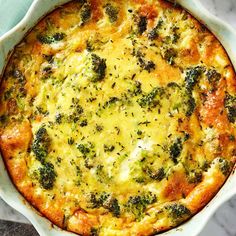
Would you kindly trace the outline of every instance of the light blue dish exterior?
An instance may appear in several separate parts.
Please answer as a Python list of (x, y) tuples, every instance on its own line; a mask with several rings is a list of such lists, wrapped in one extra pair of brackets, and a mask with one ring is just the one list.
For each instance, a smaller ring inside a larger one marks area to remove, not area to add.
[[(2, 158), (0, 158), (0, 197), (13, 208), (20, 212), (29, 219), (41, 236), (73, 236), (75, 234), (61, 230), (57, 227), (52, 225), (48, 220), (43, 217), (27, 203), (24, 199), (18, 192), (12, 183), (5, 168)], [(34, 0), (34, 1), (27, 13), (20, 23), (0, 38), (0, 75), (3, 70), (8, 58), (10, 52), (21, 40), (28, 31), (37, 23), (39, 19), (57, 6), (68, 2), (68, 0)], [(161, 234), (163, 236), (194, 236), (198, 235), (214, 212), (216, 211), (218, 207), (234, 195), (236, 194), (236, 173), (232, 173), (225, 184), (211, 202), (200, 212), (187, 222), (179, 227)], [(180, 4), (190, 12), (210, 29), (218, 38), (226, 49), (231, 60), (236, 69), (236, 31), (228, 25), (217, 18), (210, 13), (202, 6), (198, 0), (176, 0)]]

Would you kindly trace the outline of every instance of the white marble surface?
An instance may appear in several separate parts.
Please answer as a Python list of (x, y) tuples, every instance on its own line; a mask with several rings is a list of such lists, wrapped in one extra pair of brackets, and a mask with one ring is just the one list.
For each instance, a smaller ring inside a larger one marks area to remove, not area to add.
[[(219, 209), (210, 220), (199, 236), (236, 236), (236, 196), (229, 201), (220, 207)], [(236, 0), (200, 0), (207, 8), (209, 10), (214, 14), (231, 24), (236, 30)], [(0, 201), (0, 219), (10, 220), (15, 221), (29, 223), (21, 214), (16, 212), (5, 204), (1, 199)], [(190, 235), (182, 235), (185, 236), (192, 236)]]

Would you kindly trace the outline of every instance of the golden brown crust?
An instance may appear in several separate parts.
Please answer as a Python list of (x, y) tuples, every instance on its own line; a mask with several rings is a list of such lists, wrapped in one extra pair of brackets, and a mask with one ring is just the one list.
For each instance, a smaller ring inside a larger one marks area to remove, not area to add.
[(195, 188), (187, 197), (184, 201), (185, 204), (190, 208), (193, 213), (197, 212), (203, 208), (212, 198), (217, 192), (225, 181), (225, 176), (218, 172), (214, 174), (214, 179), (212, 178), (206, 177), (206, 179), (196, 187)]

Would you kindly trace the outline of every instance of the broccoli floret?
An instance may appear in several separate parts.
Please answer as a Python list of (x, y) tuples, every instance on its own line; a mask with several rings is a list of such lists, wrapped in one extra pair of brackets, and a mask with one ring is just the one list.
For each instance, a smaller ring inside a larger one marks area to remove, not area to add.
[(80, 15), (81, 21), (81, 25), (83, 25), (88, 21), (90, 20), (92, 13), (91, 5), (88, 3), (84, 3), (82, 7), (81, 6)]
[(50, 44), (55, 43), (64, 39), (66, 35), (64, 34), (66, 33), (55, 33), (55, 34), (51, 36), (52, 35), (37, 35), (37, 39), (43, 44)]
[(105, 108), (112, 106), (110, 105), (114, 104), (120, 100), (118, 97), (110, 97), (110, 99), (104, 103), (106, 104), (103, 105), (103, 109), (107, 109)]
[(164, 90), (163, 88), (155, 87), (151, 92), (146, 95), (145, 95), (140, 99), (137, 101), (138, 103), (142, 108), (147, 107), (156, 107), (154, 106), (158, 105), (158, 101), (155, 101), (155, 99), (157, 96), (161, 96), (160, 97), (164, 94)]
[(106, 60), (101, 58), (97, 55), (95, 54), (91, 54), (91, 57), (89, 59), (88, 78), (93, 82), (97, 82), (103, 80), (105, 76), (107, 66), (106, 65)]
[(148, 168), (146, 171), (150, 178), (155, 180), (160, 181), (166, 177), (166, 174), (164, 169), (163, 167), (161, 168), (156, 171), (152, 170), (153, 169)]
[(140, 16), (138, 20), (138, 26), (137, 24), (138, 28), (138, 33), (141, 34), (146, 31), (147, 27), (147, 17), (145, 16)]
[(86, 47), (87, 51), (91, 52), (93, 51), (100, 50), (101, 48), (106, 42), (101, 41), (99, 38), (95, 37), (96, 38), (92, 37), (90, 38), (86, 41)]
[(118, 200), (115, 198), (109, 197), (103, 204), (103, 206), (104, 208), (109, 210), (109, 212), (111, 212), (114, 217), (119, 217), (120, 215), (120, 208)]
[(196, 84), (197, 84), (198, 80), (201, 75), (203, 71), (203, 68), (198, 66), (199, 67), (190, 68), (188, 69), (185, 77), (185, 81), (186, 87), (189, 92), (191, 92)]
[(12, 86), (11, 88), (5, 91), (4, 95), (4, 99), (5, 101), (11, 98), (12, 96), (12, 92), (13, 94), (14, 89)]
[(172, 36), (172, 42), (173, 44), (177, 43), (178, 39), (179, 41), (180, 36), (178, 32), (179, 28), (179, 27), (174, 26), (172, 29), (172, 33), (173, 31)]
[(75, 123), (79, 121), (82, 113), (84, 112), (83, 108), (79, 103), (79, 99), (75, 98), (72, 98), (72, 103), (70, 107), (74, 109), (73, 110), (72, 114), (71, 114), (67, 117), (67, 121), (69, 122), (73, 122)]
[(170, 205), (165, 207), (166, 208), (168, 212), (170, 217), (175, 221), (181, 220), (182, 219), (186, 217), (191, 215), (191, 211), (185, 206), (184, 205), (175, 203), (175, 204)]
[(192, 95), (189, 95), (189, 97), (186, 104), (187, 106), (186, 116), (189, 117), (193, 114), (194, 110), (195, 110), (196, 104), (195, 100)]
[(160, 19), (157, 24), (155, 28), (154, 28), (149, 32), (148, 37), (150, 40), (155, 40), (158, 36), (158, 32), (162, 26), (163, 25), (163, 21), (164, 20)]
[(24, 84), (26, 81), (25, 77), (22, 72), (18, 69), (15, 68), (11, 73), (13, 78), (17, 79), (19, 83)]
[(144, 215), (144, 213), (148, 205), (155, 203), (157, 200), (156, 195), (155, 195), (150, 192), (147, 193), (143, 195), (133, 196), (129, 197), (129, 199), (126, 205), (127, 206), (127, 210), (133, 214), (137, 220), (141, 220)]
[(57, 113), (55, 116), (55, 121), (57, 124), (61, 124), (62, 122), (63, 115), (61, 113)]
[(85, 144), (77, 144), (77, 148), (83, 155), (84, 156), (85, 156), (91, 152), (89, 151), (91, 151), (89, 146)]
[(75, 108), (77, 115), (81, 115), (84, 111), (83, 108), (79, 103), (79, 99), (76, 98), (72, 98), (72, 107)]
[(139, 59), (138, 57), (139, 63), (141, 67), (142, 68), (150, 73), (152, 70), (155, 70), (156, 66), (154, 62), (152, 61), (146, 61), (142, 58), (140, 57)]
[(214, 85), (221, 79), (221, 74), (216, 71), (215, 69), (211, 69), (207, 71), (206, 75), (209, 82)]
[(120, 208), (118, 200), (110, 195), (110, 194), (104, 192), (102, 193), (92, 193), (91, 192), (89, 201), (90, 203), (89, 207), (93, 209), (103, 207), (113, 214), (113, 216), (118, 217), (119, 217), (120, 213)]
[(47, 162), (45, 163), (44, 163), (43, 167), (40, 167), (39, 170), (39, 181), (42, 187), (47, 190), (51, 190), (53, 187), (57, 175), (54, 169), (53, 163)]
[(96, 128), (95, 126), (97, 132), (101, 132), (103, 130), (103, 126), (101, 125), (96, 124)]
[(138, 63), (142, 69), (147, 70), (149, 73), (153, 70), (155, 70), (156, 66), (154, 62), (153, 61), (149, 61), (145, 60), (144, 56), (145, 56), (141, 51), (137, 51), (139, 52), (132, 54), (135, 55), (137, 57), (138, 61)]
[(180, 155), (182, 151), (183, 146), (182, 143), (181, 139), (179, 137), (170, 147), (169, 151), (170, 157), (176, 165), (178, 162), (178, 158)]
[(234, 123), (236, 120), (236, 96), (233, 96), (227, 93), (225, 99), (224, 103), (225, 107), (227, 110), (228, 116), (228, 120), (232, 123)]
[(96, 172), (97, 180), (102, 183), (104, 183), (109, 182), (112, 177), (110, 177), (104, 168), (104, 166), (102, 165), (98, 165), (96, 168)]
[(164, 59), (169, 63), (167, 64), (173, 65), (174, 63), (175, 57), (176, 59), (177, 54), (176, 50), (172, 48), (167, 49), (164, 53)]
[(84, 120), (80, 123), (80, 127), (84, 127), (88, 125), (88, 123), (86, 119)]
[(54, 41), (57, 41), (55, 42), (63, 40), (65, 37), (65, 33), (55, 33), (53, 36)]
[(201, 170), (200, 171), (198, 170), (191, 170), (188, 174), (188, 179), (189, 183), (195, 183), (193, 184), (200, 183), (202, 180), (202, 176), (203, 178)]
[(90, 193), (89, 200), (89, 205), (88, 207), (93, 209), (101, 207), (104, 203), (110, 196), (111, 195), (104, 192), (102, 193)]
[(108, 16), (111, 23), (113, 23), (117, 21), (118, 17), (119, 10), (114, 6), (110, 3), (107, 3), (105, 6), (105, 12)]
[(115, 146), (113, 145), (104, 145), (104, 152), (112, 152), (115, 148)]
[(94, 144), (93, 144), (90, 142), (89, 142), (85, 144), (76, 144), (77, 149), (81, 152), (83, 159), (84, 157), (85, 167), (89, 169), (93, 168), (95, 163), (94, 161), (94, 157), (96, 157), (96, 152), (94, 148)]
[(226, 176), (228, 176), (230, 172), (231, 168), (231, 166), (230, 162), (223, 158), (220, 158), (219, 161), (219, 167), (222, 173)]
[(33, 151), (35, 155), (37, 160), (38, 160), (43, 164), (45, 162), (45, 158), (47, 157), (51, 139), (50, 138), (48, 134), (46, 129), (43, 127), (41, 127), (36, 133), (35, 138), (32, 145), (32, 151)]

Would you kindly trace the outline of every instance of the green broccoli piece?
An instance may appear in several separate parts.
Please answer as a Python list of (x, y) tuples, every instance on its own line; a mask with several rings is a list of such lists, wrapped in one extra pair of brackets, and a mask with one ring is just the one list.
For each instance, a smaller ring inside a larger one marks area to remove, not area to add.
[(82, 120), (81, 124), (80, 122), (80, 127), (84, 127), (88, 125), (87, 119), (83, 120)]
[(152, 70), (155, 70), (156, 66), (154, 62), (152, 61), (145, 61), (143, 58), (139, 57), (138, 60), (141, 67), (142, 68), (150, 73)]
[(168, 212), (170, 217), (175, 221), (178, 221), (186, 217), (191, 215), (191, 211), (185, 206), (181, 204), (174, 203), (174, 204), (166, 206), (165, 208)]
[(91, 193), (90, 195), (89, 204), (90, 202), (89, 208), (93, 208), (92, 209), (103, 207), (113, 214), (114, 217), (119, 217), (120, 213), (120, 207), (119, 203), (117, 199), (112, 197), (110, 194), (104, 192), (102, 193)]
[(148, 71), (149, 73), (153, 70), (155, 70), (156, 66), (154, 62), (152, 61), (150, 61), (146, 60), (144, 56), (146, 56), (140, 51), (139, 51), (135, 53), (134, 51), (133, 55), (137, 57), (138, 61), (138, 63), (142, 69)]
[(55, 117), (55, 121), (57, 124), (61, 124), (62, 122), (63, 114), (59, 113), (56, 113)]
[(86, 4), (85, 2), (81, 8), (80, 13), (81, 25), (83, 25), (90, 20), (92, 13), (91, 5), (90, 4), (86, 2)]
[(236, 120), (236, 96), (233, 96), (228, 93), (227, 93), (225, 98), (224, 105), (227, 110), (228, 118), (228, 120), (232, 123), (234, 123)]
[(51, 140), (48, 134), (46, 129), (43, 127), (41, 127), (36, 133), (35, 138), (32, 145), (32, 150), (35, 155), (37, 160), (38, 160), (43, 164), (45, 163), (45, 159), (47, 156), (49, 151), (48, 151), (50, 144)]
[(169, 63), (167, 64), (173, 65), (174, 63), (174, 61), (177, 55), (177, 51), (173, 48), (171, 48), (167, 49), (164, 53), (164, 59)]
[(101, 207), (104, 203), (110, 196), (111, 195), (104, 192), (102, 193), (90, 193), (89, 199), (88, 202), (89, 200), (89, 205), (88, 207), (93, 209)]
[(155, 99), (158, 95), (160, 97), (164, 94), (164, 90), (163, 88), (155, 87), (151, 92), (145, 95), (143, 95), (143, 97), (137, 101), (138, 103), (142, 108), (147, 107), (155, 107), (159, 104), (159, 100), (155, 100)]
[(230, 172), (231, 168), (231, 166), (230, 162), (223, 158), (220, 158), (219, 161), (219, 167), (222, 173), (226, 176), (228, 176)]
[(196, 104), (195, 100), (192, 95), (189, 94), (188, 96), (187, 94), (188, 98), (186, 104), (187, 105), (186, 116), (189, 117), (193, 114), (194, 110), (195, 110)]
[(160, 19), (157, 24), (156, 27), (151, 30), (148, 35), (148, 38), (153, 41), (154, 40), (158, 37), (158, 32), (162, 26), (163, 25), (163, 21), (164, 20)]
[(82, 144), (77, 144), (77, 149), (82, 153), (84, 157), (88, 154), (89, 154), (91, 150), (89, 146), (90, 145)]
[(221, 74), (219, 73), (214, 69), (211, 69), (207, 71), (206, 76), (209, 82), (214, 85), (221, 79)]
[(91, 52), (93, 51), (100, 50), (101, 48), (104, 44), (105, 43), (98, 38), (91, 38), (93, 37), (89, 38), (86, 42), (86, 47), (87, 51)]
[(201, 182), (202, 180), (202, 176), (203, 178), (201, 170), (192, 170), (187, 173), (188, 175), (188, 179), (189, 183), (193, 183), (196, 184)]
[(15, 68), (11, 73), (13, 78), (17, 79), (17, 80), (19, 83), (24, 84), (26, 81), (26, 79), (22, 72), (18, 69)]
[(110, 3), (107, 3), (105, 6), (105, 12), (108, 16), (111, 23), (113, 23), (117, 21), (118, 17), (119, 10), (114, 6)]
[(197, 83), (203, 71), (203, 68), (198, 66), (197, 67), (191, 68), (188, 69), (186, 74), (185, 79), (186, 89), (190, 92), (191, 92)]
[(15, 88), (11, 87), (9, 89), (4, 92), (4, 100), (6, 101), (11, 98), (14, 91), (14, 89)]
[(178, 158), (180, 155), (182, 151), (183, 147), (182, 142), (180, 138), (178, 138), (170, 147), (169, 151), (170, 157), (176, 165), (178, 162)]
[(157, 170), (153, 170), (149, 168), (147, 168), (146, 172), (150, 178), (155, 180), (160, 181), (166, 177), (166, 175), (165, 171), (163, 167), (161, 167), (161, 168)]
[(115, 146), (113, 145), (104, 145), (104, 152), (112, 152), (115, 148)]
[(72, 99), (72, 103), (70, 107), (73, 108), (73, 112), (67, 117), (67, 121), (69, 122), (73, 122), (75, 123), (79, 121), (81, 116), (82, 115), (84, 111), (82, 106), (79, 103), (79, 99), (73, 97)]
[(114, 104), (119, 101), (121, 100), (117, 97), (110, 97), (108, 101), (107, 100), (103, 106), (103, 109), (105, 109), (109, 107), (112, 107), (110, 106)]
[(48, 162), (45, 162), (43, 166), (39, 168), (39, 181), (42, 187), (47, 190), (51, 190), (53, 187), (57, 175), (54, 169), (54, 167), (52, 163)]
[(138, 32), (140, 35), (144, 32), (146, 31), (147, 27), (147, 17), (145, 16), (140, 16), (138, 20), (137, 27), (138, 25)]
[(103, 165), (99, 165), (101, 164), (97, 165), (96, 170), (96, 174), (97, 180), (101, 183), (106, 183), (110, 181), (112, 177), (113, 176), (109, 176), (106, 170)]
[(129, 197), (129, 199), (126, 205), (128, 211), (132, 213), (135, 217), (137, 220), (141, 220), (144, 215), (144, 213), (148, 205), (155, 203), (157, 200), (156, 195), (155, 195), (150, 192), (147, 193), (142, 195), (134, 196)]
[(120, 207), (119, 203), (117, 199), (112, 197), (109, 197), (103, 204), (103, 206), (104, 208), (109, 210), (109, 212), (111, 212), (114, 217), (119, 217), (120, 215)]
[(106, 64), (106, 60), (101, 58), (97, 55), (95, 54), (91, 54), (91, 58), (90, 56), (88, 63), (89, 61), (88, 68), (88, 78), (93, 82), (97, 82), (103, 80), (105, 76), (106, 72), (106, 68), (107, 68)]
[(60, 33), (58, 32), (51, 36), (49, 35), (37, 35), (37, 39), (43, 44), (50, 44), (58, 42), (64, 39), (66, 35), (64, 34), (66, 33)]

